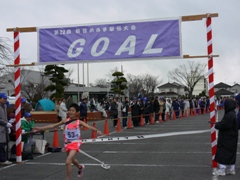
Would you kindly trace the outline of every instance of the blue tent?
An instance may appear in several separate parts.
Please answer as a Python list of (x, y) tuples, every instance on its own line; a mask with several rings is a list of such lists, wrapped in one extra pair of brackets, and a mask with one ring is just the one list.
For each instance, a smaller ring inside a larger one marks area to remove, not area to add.
[(55, 106), (54, 102), (48, 99), (44, 98), (44, 99), (39, 100), (36, 105), (35, 107), (35, 111), (53, 111), (55, 110)]

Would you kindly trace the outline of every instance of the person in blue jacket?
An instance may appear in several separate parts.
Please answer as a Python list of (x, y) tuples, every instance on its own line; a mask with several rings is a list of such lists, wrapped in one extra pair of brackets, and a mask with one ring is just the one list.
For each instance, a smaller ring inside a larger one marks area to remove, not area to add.
[(175, 112), (176, 116), (176, 118), (179, 118), (180, 112), (180, 105), (176, 98), (174, 98), (173, 101), (172, 105), (173, 107), (173, 111)]

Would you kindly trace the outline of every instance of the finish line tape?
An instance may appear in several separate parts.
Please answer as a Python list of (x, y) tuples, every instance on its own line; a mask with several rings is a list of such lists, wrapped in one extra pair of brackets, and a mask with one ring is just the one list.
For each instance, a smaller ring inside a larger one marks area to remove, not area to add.
[(135, 136), (119, 137), (112, 137), (104, 138), (90, 139), (86, 139), (71, 141), (74, 142), (91, 143), (101, 142), (114, 141), (124, 141), (131, 140), (146, 139), (153, 138), (166, 137), (179, 135), (183, 135), (198, 134), (209, 132), (211, 131), (209, 128), (208, 130), (204, 130), (188, 131), (177, 132), (165, 133), (160, 134), (142, 135)]

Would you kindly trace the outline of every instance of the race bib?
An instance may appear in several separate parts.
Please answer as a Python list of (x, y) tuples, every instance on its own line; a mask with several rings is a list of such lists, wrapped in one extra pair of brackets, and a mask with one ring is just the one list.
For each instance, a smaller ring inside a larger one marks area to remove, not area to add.
[(65, 131), (65, 135), (67, 140), (78, 140), (80, 136), (80, 130), (79, 129), (75, 129), (71, 130), (72, 129), (68, 129), (66, 130)]

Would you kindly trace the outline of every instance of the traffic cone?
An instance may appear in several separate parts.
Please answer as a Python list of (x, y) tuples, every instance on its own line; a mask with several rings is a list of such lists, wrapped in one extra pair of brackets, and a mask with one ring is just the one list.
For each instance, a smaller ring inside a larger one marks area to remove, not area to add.
[(127, 125), (127, 129), (133, 129), (133, 127), (131, 117), (128, 117)]
[(169, 121), (170, 119), (168, 111), (166, 114), (166, 121)]
[(173, 111), (173, 120), (176, 120), (176, 113), (177, 112)]
[(109, 129), (108, 124), (108, 120), (105, 120), (104, 131), (104, 135), (109, 135)]
[(153, 114), (151, 114), (150, 117), (150, 124), (155, 124), (153, 116)]
[(179, 112), (180, 110), (179, 114), (179, 118), (182, 118), (182, 111), (180, 109)]
[(120, 118), (118, 118), (117, 123), (116, 131), (119, 132), (123, 131), (121, 129), (121, 127)]
[(196, 116), (197, 115), (196, 108), (194, 110), (194, 116)]
[[(94, 130), (92, 130), (91, 140), (92, 139), (98, 138), (97, 137), (97, 132)], [(92, 127), (93, 126), (95, 129), (96, 127), (96, 123), (93, 123)]]
[[(82, 129), (83, 130), (88, 130), (88, 128), (83, 126)], [(86, 118), (84, 118), (84, 123), (86, 123)]]
[(162, 123), (163, 123), (162, 118), (162, 116), (160, 112), (159, 118), (159, 122)]
[(144, 126), (144, 123), (143, 114), (141, 114), (140, 121), (140, 126)]
[(188, 115), (188, 110), (186, 108), (184, 112), (185, 115), (184, 115), (187, 119)]
[(55, 128), (54, 130), (54, 134), (52, 147), (55, 148), (60, 148), (60, 145), (58, 136), (58, 132)]

